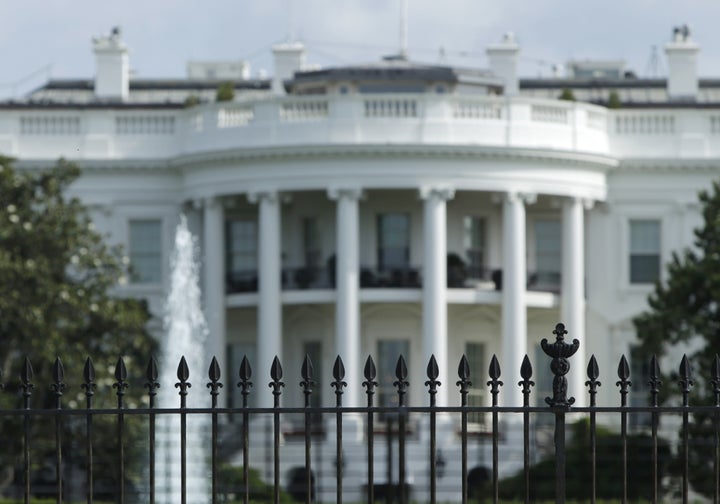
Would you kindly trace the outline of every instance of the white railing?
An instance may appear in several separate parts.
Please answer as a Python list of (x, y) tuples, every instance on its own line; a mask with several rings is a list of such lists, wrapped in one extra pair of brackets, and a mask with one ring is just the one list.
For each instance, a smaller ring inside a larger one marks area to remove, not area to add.
[(399, 97), (380, 97), (376, 98), (366, 98), (363, 100), (364, 104), (365, 117), (372, 118), (413, 118), (418, 117), (418, 112), (417, 99), (413, 98)]
[(81, 126), (81, 121), (80, 117), (66, 116), (44, 116), (28, 116), (20, 117), (20, 133), (23, 135), (80, 135)]
[(671, 134), (675, 133), (675, 117), (671, 115), (646, 114), (641, 114), (637, 114), (620, 116), (615, 118), (615, 133), (621, 135), (628, 135), (645, 134), (650, 135), (667, 134)]
[(217, 119), (217, 128), (234, 128), (246, 126), (254, 119), (254, 111), (252, 107), (226, 108), (224, 107), (218, 110)]
[(543, 105), (531, 105), (531, 120), (535, 122), (541, 122), (557, 124), (568, 124), (568, 109), (563, 107)]
[(115, 133), (119, 135), (173, 135), (175, 132), (175, 117), (169, 116), (159, 116), (144, 115), (140, 116), (124, 116), (115, 118)]
[(280, 110), (280, 120), (286, 122), (297, 122), (319, 120), (324, 119), (328, 117), (328, 101), (325, 99), (313, 99), (311, 100), (303, 99), (299, 101), (288, 101), (281, 103)]
[(498, 120), (502, 118), (503, 105), (499, 103), (489, 103), (485, 100), (472, 100), (467, 98), (463, 98), (456, 101), (453, 108), (453, 117), (457, 119), (477, 119)]

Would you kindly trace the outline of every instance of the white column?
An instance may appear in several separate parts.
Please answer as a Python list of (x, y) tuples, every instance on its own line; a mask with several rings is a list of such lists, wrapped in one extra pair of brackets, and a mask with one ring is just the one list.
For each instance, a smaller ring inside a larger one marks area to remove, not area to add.
[(359, 209), (358, 201), (362, 194), (359, 189), (334, 189), (327, 192), (330, 198), (337, 200), (336, 221), (336, 277), (335, 348), (336, 354), (340, 356), (345, 366), (347, 386), (344, 393), (343, 406), (360, 406), (363, 360), (361, 354), (359, 311)]
[(568, 396), (575, 396), (577, 407), (587, 404), (587, 390), (585, 386), (587, 361), (586, 362), (585, 315), (585, 280), (584, 257), (584, 210), (583, 201), (578, 198), (570, 198), (563, 203), (562, 216), (562, 266), (561, 313), (561, 320), (565, 325), (568, 331), (567, 340), (578, 339), (581, 347), (571, 360), (571, 370), (569, 376)]
[(449, 394), (452, 385), (449, 380), (447, 313), (447, 224), (446, 201), (454, 197), (454, 190), (446, 188), (422, 188), (419, 194), (424, 201), (423, 262), (423, 347), (424, 358), (423, 366), (427, 365), (433, 354), (439, 367), (439, 375), (438, 379), (441, 383), (436, 396), (437, 406), (447, 406)]
[(504, 258), (502, 274), (502, 357), (500, 361), (502, 375), (501, 379), (504, 383), (500, 398), (501, 404), (507, 406), (522, 406), (523, 396), (517, 382), (521, 380), (520, 371), (522, 361), (527, 352), (526, 284), (527, 280), (526, 251), (526, 221), (525, 202), (529, 197), (516, 193), (507, 193), (504, 199), (503, 218), (503, 252)]
[[(206, 347), (206, 358), (208, 367), (212, 357), (216, 358), (220, 366), (223, 382), (228, 383), (232, 382), (232, 377), (227, 368), (226, 345), (226, 322), (225, 275), (224, 210), (222, 201), (218, 198), (209, 198), (204, 201), (203, 221), (204, 279), (204, 295), (205, 315), (209, 332)], [(226, 401), (227, 395), (222, 393), (218, 398), (222, 402)], [(202, 372), (206, 375), (207, 367)]]
[(282, 363), (282, 331), (281, 268), (280, 202), (279, 196), (275, 191), (249, 194), (249, 201), (259, 203), (259, 241), (258, 256), (259, 270), (258, 297), (257, 362), (252, 371), (258, 392), (258, 407), (272, 407), (273, 397), (265, 388), (270, 379), (270, 370), (273, 359), (277, 356)]

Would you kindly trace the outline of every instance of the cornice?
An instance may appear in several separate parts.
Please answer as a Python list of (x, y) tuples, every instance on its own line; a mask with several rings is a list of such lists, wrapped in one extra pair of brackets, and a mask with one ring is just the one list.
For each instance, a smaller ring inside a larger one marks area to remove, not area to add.
[(716, 158), (665, 158), (661, 159), (643, 158), (627, 158), (620, 160), (619, 165), (616, 171), (619, 173), (684, 173), (691, 172), (715, 174), (720, 173), (720, 159)]
[[(115, 159), (111, 160), (105, 159), (83, 159), (81, 160), (71, 159), (66, 160), (76, 165), (81, 169), (83, 173), (144, 173), (151, 172), (157, 174), (175, 174), (179, 173), (178, 168), (172, 165), (168, 159)], [(13, 163), (18, 169), (27, 170), (43, 170), (51, 168), (57, 164), (58, 159), (19, 159)]]
[(290, 159), (347, 158), (353, 157), (368, 158), (386, 158), (390, 157), (405, 158), (459, 158), (501, 160), (517, 160), (588, 167), (586, 168), (605, 171), (618, 167), (618, 162), (616, 158), (606, 155), (549, 149), (517, 148), (458, 145), (398, 144), (324, 144), (318, 145), (287, 146), (262, 148), (245, 148), (203, 152), (180, 156), (169, 161), (172, 166), (184, 169), (191, 169), (199, 165), (216, 164), (243, 161)]

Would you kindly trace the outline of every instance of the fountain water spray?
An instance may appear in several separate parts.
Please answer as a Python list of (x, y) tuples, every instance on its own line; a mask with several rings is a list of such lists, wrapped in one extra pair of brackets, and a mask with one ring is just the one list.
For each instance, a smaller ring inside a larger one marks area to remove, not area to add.
[[(181, 357), (185, 357), (190, 373), (189, 382), (194, 386), (188, 391), (187, 408), (207, 407), (208, 396), (202, 393), (207, 378), (205, 356), (205, 343), (209, 331), (201, 307), (201, 293), (199, 285), (199, 269), (197, 240), (188, 229), (186, 217), (182, 215), (176, 230), (174, 247), (170, 260), (171, 271), (170, 286), (164, 309), (160, 388), (158, 394), (160, 408), (180, 408), (180, 398), (174, 385), (179, 381), (176, 373)], [(176, 504), (181, 502), (180, 418), (178, 414), (159, 415), (158, 420), (156, 470), (156, 501), (160, 504)], [(187, 500), (188, 504), (207, 504), (209, 493), (207, 466), (208, 453), (206, 440), (209, 422), (206, 415), (187, 415), (187, 450), (186, 454)]]

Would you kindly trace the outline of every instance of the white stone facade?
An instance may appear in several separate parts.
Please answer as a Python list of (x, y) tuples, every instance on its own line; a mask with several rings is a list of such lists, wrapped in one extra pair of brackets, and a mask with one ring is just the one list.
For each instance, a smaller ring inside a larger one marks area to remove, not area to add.
[[(479, 404), (489, 404), (490, 394), (483, 388), (491, 355), (498, 355), (505, 383), (499, 399), (503, 405), (521, 405), (519, 367), (527, 353), (538, 373), (547, 373), (548, 360), (538, 360), (537, 347), (561, 320), (581, 345), (568, 378), (579, 405), (587, 402), (585, 367), (594, 353), (602, 372), (598, 403), (618, 404), (613, 374), (622, 353), (630, 356), (635, 340), (631, 319), (643, 310), (652, 287), (653, 264), (667, 262), (673, 252), (692, 244), (693, 228), (700, 223), (697, 191), (709, 187), (720, 171), (720, 103), (701, 106), (687, 97), (699, 84), (678, 83), (683, 102), (648, 100), (652, 107), (625, 99), (623, 108), (537, 97), (538, 88), (524, 90), (522, 81), (508, 84), (513, 93), (495, 95), (493, 80), (479, 87), (484, 93), (461, 92), (467, 86), (443, 87), (443, 91), (363, 93), (359, 84), (327, 83), (325, 94), (288, 95), (277, 80), (222, 103), (207, 102), (185, 109), (180, 102), (137, 102), (130, 80), (128, 97), (94, 102), (86, 90), (77, 89), (78, 103), (68, 99), (74, 90), (38, 90), (43, 99), (0, 103), (0, 154), (14, 156), (23, 170), (51, 166), (60, 156), (79, 163), (84, 173), (72, 190), (92, 209), (98, 228), (133, 252), (132, 227), (138, 222), (157, 222), (161, 272), (149, 282), (132, 282), (119, 288), (123, 294), (147, 297), (154, 312), (160, 314), (167, 281), (167, 256), (179, 214), (185, 213), (202, 244), (204, 301), (211, 334), (210, 352), (220, 360), (229, 383), (234, 383), (241, 354), (252, 356), (259, 406), (270, 406), (272, 398), (262, 384), (274, 356), (281, 356), (288, 384), (299, 380), (302, 357), (310, 351), (319, 358), (321, 404), (334, 405), (330, 372), (335, 355), (342, 355), (347, 372), (346, 405), (364, 405), (362, 366), (366, 357), (390, 349), (405, 349), (410, 375), (409, 403), (427, 405), (424, 374), (429, 355), (436, 355), (442, 373), (438, 404), (459, 405), (455, 371), (463, 353), (481, 351), (482, 367), (472, 369)], [(463, 276), (446, 268), (448, 254), (458, 255), (466, 265)], [(284, 404), (300, 405), (303, 397), (289, 388)], [(503, 60), (503, 78), (516, 78)], [(537, 397), (549, 393), (538, 378)], [(292, 62), (284, 61), (283, 71), (291, 77)]]

